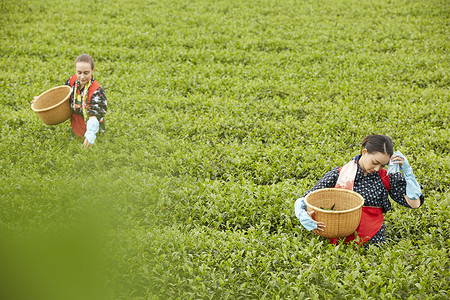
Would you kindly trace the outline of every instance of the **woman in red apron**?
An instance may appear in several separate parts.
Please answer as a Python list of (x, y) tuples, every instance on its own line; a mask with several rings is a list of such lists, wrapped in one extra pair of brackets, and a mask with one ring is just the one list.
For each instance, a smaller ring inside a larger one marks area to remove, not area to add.
[[(361, 221), (357, 231), (360, 244), (370, 243), (380, 245), (386, 243), (384, 218), (384, 214), (392, 208), (389, 200), (389, 196), (396, 202), (403, 206), (410, 208), (418, 208), (423, 204), (424, 198), (407, 159), (399, 152), (394, 153), (392, 140), (388, 137), (383, 135), (368, 135), (362, 142), (362, 152), (342, 167), (337, 167), (325, 174), (313, 188), (305, 193), (302, 198), (298, 199), (295, 204), (295, 213), (304, 227), (316, 233), (324, 230), (326, 224), (314, 220), (314, 212), (307, 213), (303, 198), (311, 192), (323, 188), (345, 188), (359, 193), (364, 199)], [(357, 237), (353, 234), (345, 238), (345, 242), (349, 242)], [(389, 164), (390, 167), (388, 171), (383, 167)], [(338, 239), (331, 239), (331, 243), (336, 243)]]
[[(87, 148), (94, 144), (95, 139), (98, 132), (104, 132), (104, 116), (107, 111), (107, 102), (105, 92), (98, 82), (94, 79), (92, 75), (94, 71), (94, 60), (90, 55), (86, 54), (79, 55), (75, 62), (76, 73), (66, 81), (65, 85), (69, 85), (72, 89), (69, 102), (73, 112), (71, 119), (71, 126), (75, 135), (83, 140), (83, 146)], [(31, 104), (38, 98), (35, 96)]]
[(75, 65), (76, 73), (65, 83), (73, 88), (70, 97), (70, 105), (74, 113), (71, 118), (71, 126), (75, 135), (83, 139), (85, 149), (93, 145), (99, 130), (104, 131), (104, 116), (107, 111), (107, 102), (105, 92), (98, 82), (94, 79), (92, 75), (94, 71), (94, 61), (92, 57), (86, 54), (82, 54), (76, 58)]

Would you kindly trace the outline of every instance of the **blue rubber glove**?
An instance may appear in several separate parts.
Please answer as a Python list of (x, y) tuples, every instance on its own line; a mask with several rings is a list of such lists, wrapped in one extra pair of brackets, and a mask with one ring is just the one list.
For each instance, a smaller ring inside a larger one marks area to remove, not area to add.
[(308, 231), (314, 230), (312, 229), (317, 229), (317, 225), (308, 214), (306, 208), (307, 210), (306, 205), (304, 202), (304, 197), (297, 199), (294, 205), (296, 218), (297, 217), (300, 221), (300, 222), (304, 228), (305, 227)]
[(98, 118), (90, 118), (87, 122), (86, 126), (87, 130), (86, 131), (85, 136), (90, 144), (94, 144), (94, 142), (96, 138), (96, 134), (99, 130), (99, 121), (96, 119)]
[(396, 151), (396, 154), (404, 159), (404, 163), (403, 164), (400, 168), (404, 175), (406, 182), (406, 194), (408, 198), (412, 200), (419, 199), (419, 198), (422, 194), (420, 186), (416, 180), (411, 167), (408, 162), (406, 158), (400, 151)]

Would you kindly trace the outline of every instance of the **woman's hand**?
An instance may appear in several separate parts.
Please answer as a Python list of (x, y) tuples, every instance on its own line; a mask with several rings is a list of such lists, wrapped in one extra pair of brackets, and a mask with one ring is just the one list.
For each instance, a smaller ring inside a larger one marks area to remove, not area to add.
[(400, 167), (402, 166), (405, 160), (400, 156), (394, 153), (392, 157), (391, 158), (392, 163), (395, 163), (400, 165)]
[(38, 98), (38, 96), (34, 96), (32, 101), (30, 103), (31, 106), (35, 101), (36, 103), (36, 99)]
[(88, 148), (93, 145), (95, 145), (90, 143), (89, 142), (87, 139), (87, 138), (84, 139), (83, 147), (87, 149)]
[(323, 222), (319, 222), (315, 220), (314, 221), (314, 217), (315, 211), (310, 211), (312, 212), (308, 212), (308, 214), (314, 222), (315, 223), (317, 224), (317, 229), (311, 230), (316, 234), (318, 234), (318, 232), (323, 231), (324, 231), (324, 228), (326, 228), (325, 224)]
[(417, 208), (421, 206), (421, 202), (420, 197), (422, 195), (421, 188), (414, 176), (412, 169), (408, 161), (405, 157), (401, 152), (397, 151), (392, 157), (391, 162), (399, 164), (405, 178), (406, 182), (406, 195), (404, 196), (406, 201), (411, 208)]

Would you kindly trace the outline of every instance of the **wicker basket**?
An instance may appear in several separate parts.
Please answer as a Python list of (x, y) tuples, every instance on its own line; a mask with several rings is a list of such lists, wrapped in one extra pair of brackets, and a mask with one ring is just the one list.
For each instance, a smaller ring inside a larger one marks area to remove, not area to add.
[(45, 124), (50, 125), (55, 125), (63, 122), (70, 118), (73, 112), (72, 111), (69, 102), (69, 98), (71, 89), (68, 85), (61, 86), (55, 87), (46, 91), (37, 97), (36, 101), (31, 106), (32, 110), (36, 112), (39, 117)]
[[(344, 189), (330, 188), (326, 188), (312, 192), (306, 196), (305, 203), (307, 207), (307, 211), (315, 210), (314, 217), (315, 220), (324, 223), (326, 227), (323, 231), (319, 231), (318, 234), (327, 238), (338, 238), (345, 237), (355, 232), (361, 220), (362, 207), (364, 203), (364, 200), (362, 196), (356, 192)], [(332, 208), (333, 206), (333, 210), (328, 210)]]

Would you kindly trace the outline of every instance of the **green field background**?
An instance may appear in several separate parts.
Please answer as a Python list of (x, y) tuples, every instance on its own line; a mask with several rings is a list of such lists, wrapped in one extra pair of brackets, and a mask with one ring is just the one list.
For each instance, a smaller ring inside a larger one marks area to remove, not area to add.
[[(421, 299), (449, 299), (449, 188), (450, 184), (449, 79), (449, 31), (450, 5), (448, 1), (342, 1), (199, 1), (107, 1), (101, 0), (71, 1), (3, 0), (0, 4), (0, 238), (1, 294), (3, 299)], [(347, 245), (331, 246), (328, 241), (303, 229), (294, 214), (293, 203), (331, 168), (342, 165), (360, 151), (360, 142), (366, 134), (386, 134), (393, 138), (395, 148), (407, 156), (426, 197), (425, 205), (416, 211), (393, 204), (393, 210), (386, 214), (388, 245), (384, 248), (355, 249)], [(32, 97), (63, 83), (74, 73), (74, 59), (81, 53), (90, 53), (96, 61), (94, 76), (106, 91), (108, 101), (107, 132), (87, 151), (78, 140), (72, 138), (69, 122), (54, 126), (44, 125), (30, 107)]]

